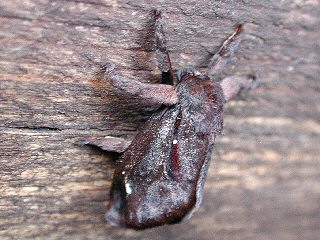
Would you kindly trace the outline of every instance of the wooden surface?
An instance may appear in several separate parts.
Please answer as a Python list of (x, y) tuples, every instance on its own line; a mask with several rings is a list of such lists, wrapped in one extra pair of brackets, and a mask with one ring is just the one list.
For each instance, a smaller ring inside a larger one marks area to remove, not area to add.
[[(28, 0), (0, 1), (0, 239), (7, 239), (236, 239), (317, 240), (320, 235), (320, 86), (319, 71), (320, 7), (318, 0), (291, 1), (287, 0), (223, 1), (174, 1), (74, 0), (70, 1)], [(88, 147), (78, 147), (74, 142), (88, 137), (121, 136), (132, 137), (152, 112), (152, 108), (141, 108), (135, 99), (117, 95), (102, 78), (100, 66), (108, 62), (116, 63), (120, 73), (142, 81), (159, 82), (159, 72), (155, 66), (149, 11), (154, 8), (165, 11), (165, 30), (174, 67), (178, 69), (190, 65), (203, 67), (209, 56), (206, 50), (215, 51), (238, 22), (245, 23), (244, 40), (232, 61), (224, 71), (224, 75), (256, 73), (260, 76), (260, 87), (244, 94), (225, 108), (225, 134), (218, 139), (206, 182), (203, 203), (192, 219), (179, 225), (166, 226), (139, 232), (111, 227), (104, 220), (113, 169), (114, 156)]]

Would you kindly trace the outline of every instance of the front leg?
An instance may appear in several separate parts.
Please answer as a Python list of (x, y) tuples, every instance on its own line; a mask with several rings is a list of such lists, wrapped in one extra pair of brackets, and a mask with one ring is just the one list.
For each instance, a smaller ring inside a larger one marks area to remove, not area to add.
[(162, 21), (162, 15), (161, 11), (157, 10), (154, 10), (153, 15), (154, 13), (155, 23), (155, 28), (156, 50), (156, 57), (158, 65), (158, 67), (162, 73), (162, 83), (165, 84), (174, 85), (174, 80), (170, 57), (167, 48), (167, 44), (166, 37), (164, 33)]
[(112, 137), (108, 136), (103, 139), (97, 140), (86, 140), (80, 141), (76, 144), (83, 145), (81, 146), (86, 145), (94, 146), (106, 151), (110, 152), (123, 153), (131, 143), (131, 140), (126, 139), (117, 137)]
[(144, 83), (117, 75), (115, 71), (114, 72), (115, 67), (114, 65), (110, 65), (106, 67), (106, 77), (111, 83), (113, 87), (131, 95), (141, 98), (144, 102), (151, 105), (156, 104), (160, 105), (163, 104), (168, 106), (176, 104), (178, 101), (178, 97), (176, 92), (173, 86), (164, 84), (152, 84)]
[(226, 39), (218, 51), (211, 59), (208, 65), (208, 68), (207, 73), (211, 75), (219, 75), (228, 61), (232, 56), (234, 52), (238, 47), (241, 40), (241, 35), (240, 37), (243, 28), (243, 24), (239, 24), (236, 29), (234, 33), (230, 35), (228, 39)]

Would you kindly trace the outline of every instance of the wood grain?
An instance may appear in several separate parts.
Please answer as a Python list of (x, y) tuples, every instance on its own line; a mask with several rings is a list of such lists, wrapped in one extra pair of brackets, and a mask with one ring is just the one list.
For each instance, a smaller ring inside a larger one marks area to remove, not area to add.
[[(320, 235), (320, 112), (319, 75), (320, 37), (319, 0), (293, 1), (209, 1), (174, 1), (74, 0), (70, 1), (42, 0), (0, 1), (0, 239), (236, 239), (317, 240)], [(160, 227), (144, 231), (136, 231), (113, 228), (105, 222), (103, 217), (109, 198), (108, 194), (112, 178), (115, 156), (87, 147), (79, 147), (74, 142), (90, 137), (99, 139), (108, 136), (132, 137), (155, 108), (143, 106), (136, 100), (115, 92), (103, 78), (100, 67), (109, 62), (117, 64), (120, 73), (145, 82), (157, 82), (161, 79), (156, 66), (149, 10), (154, 8), (165, 11), (165, 31), (174, 68), (178, 69), (190, 65), (202, 69), (209, 58), (208, 50), (214, 52), (237, 23), (245, 23), (244, 40), (223, 75), (255, 73), (261, 78), (257, 89), (244, 93), (235, 101), (226, 106), (224, 135), (218, 139), (206, 183), (203, 204), (192, 219), (178, 225)]]

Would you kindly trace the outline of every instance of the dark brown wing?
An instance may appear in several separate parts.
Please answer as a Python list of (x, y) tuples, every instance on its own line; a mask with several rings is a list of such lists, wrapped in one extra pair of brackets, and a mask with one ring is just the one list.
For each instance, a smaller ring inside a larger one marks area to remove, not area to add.
[[(139, 229), (178, 222), (190, 215), (194, 207), (200, 205), (204, 178), (206, 174), (215, 132), (222, 132), (222, 120), (221, 116), (223, 99), (221, 97), (221, 89), (213, 84), (208, 78), (197, 78), (188, 76), (180, 82), (177, 88), (180, 100), (179, 104), (169, 107), (161, 108), (151, 117), (138, 134), (128, 149), (120, 159), (115, 172), (111, 193), (111, 205), (105, 217), (111, 224)], [(219, 128), (212, 131), (210, 123)], [(203, 126), (209, 124), (209, 127)]]

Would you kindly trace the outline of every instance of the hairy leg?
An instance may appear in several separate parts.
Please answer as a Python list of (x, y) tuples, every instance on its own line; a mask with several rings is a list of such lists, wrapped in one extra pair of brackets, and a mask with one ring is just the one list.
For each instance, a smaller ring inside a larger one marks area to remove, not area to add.
[(172, 69), (170, 57), (167, 48), (166, 38), (164, 33), (162, 21), (162, 15), (161, 11), (157, 10), (154, 10), (153, 15), (154, 13), (155, 23), (155, 28), (156, 50), (156, 56), (158, 64), (158, 67), (162, 73), (162, 83), (166, 84), (173, 85), (173, 71)]
[(208, 74), (213, 75), (217, 75), (221, 73), (223, 69), (227, 62), (233, 54), (234, 52), (237, 48), (241, 40), (240, 35), (242, 31), (242, 24), (238, 25), (234, 33), (230, 35), (228, 39), (226, 39), (218, 51), (211, 59), (208, 65)]
[(178, 102), (178, 98), (177, 94), (173, 86), (164, 84), (154, 84), (142, 83), (138, 81), (120, 76), (116, 74), (114, 65), (106, 66), (106, 77), (111, 83), (115, 88), (134, 96), (141, 98), (145, 102), (149, 104), (157, 104), (172, 105)]
[(250, 75), (246, 76), (233, 76), (224, 78), (220, 83), (221, 86), (224, 94), (225, 100), (228, 101), (232, 99), (234, 97), (242, 91), (240, 90), (255, 88), (257, 84), (256, 77), (253, 75)]
[(131, 143), (131, 140), (123, 139), (125, 138), (111, 137), (108, 136), (103, 139), (99, 140), (88, 140), (80, 141), (76, 144), (83, 145), (89, 145), (98, 147), (106, 151), (120, 153), (124, 152)]

